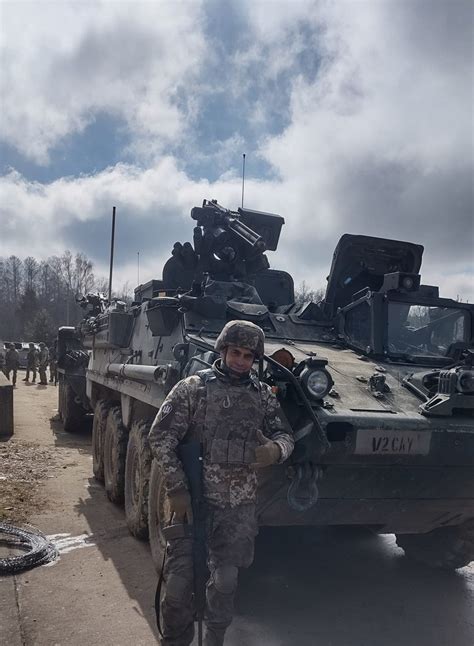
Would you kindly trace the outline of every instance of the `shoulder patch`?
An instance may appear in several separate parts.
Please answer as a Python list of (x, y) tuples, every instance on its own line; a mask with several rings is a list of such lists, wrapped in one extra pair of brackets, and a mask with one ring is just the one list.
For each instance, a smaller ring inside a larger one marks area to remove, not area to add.
[(169, 415), (173, 410), (173, 408), (172, 404), (167, 402), (168, 403), (163, 404), (160, 411), (160, 418), (163, 419)]

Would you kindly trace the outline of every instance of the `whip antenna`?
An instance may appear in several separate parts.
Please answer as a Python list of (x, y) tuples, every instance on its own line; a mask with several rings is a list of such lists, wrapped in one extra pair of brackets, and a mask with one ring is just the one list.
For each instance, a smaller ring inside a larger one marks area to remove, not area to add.
[(110, 261), (109, 286), (109, 291), (108, 296), (109, 304), (111, 303), (112, 297), (112, 279), (113, 267), (114, 247), (115, 225), (116, 207), (113, 205), (112, 222), (111, 242)]
[(245, 167), (246, 155), (247, 154), (243, 153), (243, 157), (242, 176), (242, 193), (241, 204), (241, 208), (243, 208), (244, 204), (244, 196), (245, 176)]

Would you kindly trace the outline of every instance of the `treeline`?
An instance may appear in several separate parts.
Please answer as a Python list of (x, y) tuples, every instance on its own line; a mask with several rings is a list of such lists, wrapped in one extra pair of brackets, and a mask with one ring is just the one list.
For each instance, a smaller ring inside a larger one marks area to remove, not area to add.
[(303, 280), (298, 287), (295, 288), (295, 304), (299, 307), (306, 303), (311, 301), (315, 303), (320, 302), (324, 298), (325, 294), (325, 288), (317, 288), (315, 289), (310, 286)]
[[(0, 341), (44, 341), (50, 344), (56, 336), (58, 327), (65, 325), (76, 325), (83, 316), (83, 311), (76, 302), (76, 296), (80, 296), (96, 291), (108, 294), (108, 280), (102, 277), (95, 277), (93, 269), (93, 263), (82, 253), (73, 254), (66, 250), (61, 256), (52, 256), (45, 260), (38, 260), (31, 256), (21, 259), (16, 256), (5, 258), (0, 257)], [(322, 289), (313, 290), (303, 281), (295, 291), (295, 300), (298, 306), (310, 300), (317, 302), (322, 298), (324, 293)], [(130, 300), (131, 291), (127, 282), (119, 292), (114, 292), (113, 297), (126, 301)]]
[[(75, 325), (82, 318), (83, 312), (76, 302), (76, 297), (92, 291), (108, 292), (107, 279), (95, 277), (92, 262), (82, 253), (73, 254), (66, 250), (61, 256), (52, 256), (45, 260), (38, 261), (32, 256), (21, 259), (16, 256), (0, 259), (0, 341), (44, 341), (50, 343), (55, 338), (59, 325)], [(125, 285), (123, 291), (128, 291)], [(127, 295), (122, 293), (118, 297)]]

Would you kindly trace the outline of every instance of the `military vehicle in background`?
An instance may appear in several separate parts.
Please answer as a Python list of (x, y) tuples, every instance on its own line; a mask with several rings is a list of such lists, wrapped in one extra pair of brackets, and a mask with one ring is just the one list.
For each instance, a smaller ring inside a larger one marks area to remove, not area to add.
[[(233, 212), (207, 200), (190, 212), (196, 222), (192, 243), (176, 243), (159, 279), (137, 287), (131, 307), (119, 303), (102, 308), (89, 296), (92, 311), (80, 325), (81, 362), (90, 353), (85, 380), (86, 397), (93, 411), (93, 468), (96, 479), (104, 482), (108, 497), (115, 503), (125, 502), (127, 526), (136, 537), (149, 537), (155, 563), (160, 566), (163, 551), (164, 493), (159, 469), (151, 457), (146, 435), (163, 399), (178, 380), (211, 365), (217, 357), (212, 345), (225, 323), (233, 318), (253, 321), (266, 331), (266, 356), (258, 367), (260, 378), (272, 386), (292, 426), (297, 444), (290, 461), (261, 471), (258, 510), (260, 525), (365, 525), (381, 533), (394, 533), (406, 554), (434, 566), (458, 568), (474, 559), (474, 453), (473, 306), (438, 297), (438, 288), (419, 284), (423, 246), (365, 236), (343, 235), (335, 251), (324, 301), (295, 308), (293, 280), (287, 272), (270, 269), (265, 252), (276, 250), (284, 219), (277, 215), (242, 209)], [(75, 393), (74, 402), (84, 404), (83, 393), (67, 384)]]
[(58, 413), (66, 432), (76, 432), (81, 429), (86, 415), (91, 412), (89, 401), (86, 394), (86, 371), (89, 359), (89, 353), (83, 348), (81, 339), (76, 328), (68, 326), (59, 327), (57, 339), (55, 342), (57, 351), (58, 406)]

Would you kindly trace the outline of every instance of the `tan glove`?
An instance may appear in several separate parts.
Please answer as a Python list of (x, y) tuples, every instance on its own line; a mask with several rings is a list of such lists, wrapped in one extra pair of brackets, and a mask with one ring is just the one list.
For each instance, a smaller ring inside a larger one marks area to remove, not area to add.
[(188, 491), (184, 489), (168, 494), (168, 499), (170, 515), (170, 521), (173, 523), (184, 523), (186, 518), (187, 524), (193, 524), (193, 518), (191, 497)]
[(257, 432), (257, 437), (262, 446), (256, 446), (255, 453), (256, 462), (252, 463), (251, 466), (255, 468), (263, 468), (276, 463), (281, 457), (281, 449), (277, 443), (265, 437), (259, 429)]

